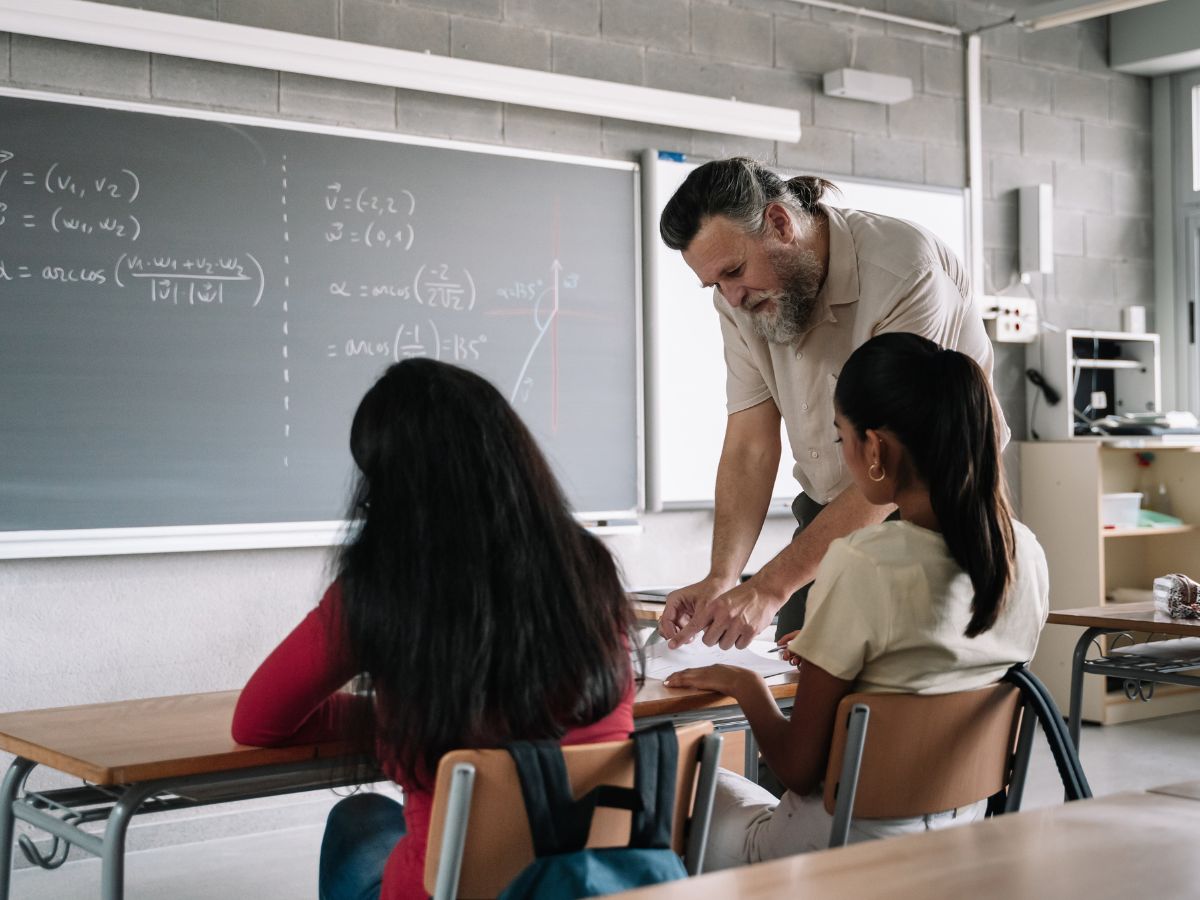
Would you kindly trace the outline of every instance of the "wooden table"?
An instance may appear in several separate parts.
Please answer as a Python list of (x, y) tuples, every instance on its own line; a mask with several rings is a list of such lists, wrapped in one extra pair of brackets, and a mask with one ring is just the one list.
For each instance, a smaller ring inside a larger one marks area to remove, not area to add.
[[(1051, 611), (1047, 623), (1081, 627), (1085, 629), (1073, 650), (1068, 717), (1070, 735), (1079, 748), (1083, 677), (1085, 673), (1123, 679), (1129, 696), (1141, 694), (1146, 700), (1153, 695), (1153, 684), (1160, 683), (1200, 686), (1200, 676), (1185, 673), (1200, 667), (1200, 648), (1190, 645), (1196, 642), (1168, 641), (1140, 644), (1091, 659), (1087, 658), (1088, 649), (1097, 637), (1104, 634), (1126, 632), (1145, 632), (1185, 638), (1200, 638), (1200, 620), (1174, 619), (1156, 611), (1153, 601), (1133, 603), (1116, 603), (1103, 606)], [(1150, 693), (1143, 693), (1145, 684), (1151, 685)]]
[[(104, 900), (120, 900), (123, 894), (125, 834), (133, 814), (274, 795), (356, 782), (359, 774), (351, 769), (350, 748), (344, 741), (277, 748), (258, 748), (236, 744), (230, 735), (232, 715), (240, 691), (229, 691), (0, 714), (0, 749), (16, 755), (0, 786), (0, 900), (9, 900), (15, 817), (55, 836), (50, 856), (33, 860), (48, 869), (74, 845), (102, 859), (101, 895)], [(25, 790), (28, 774), (39, 764), (84, 780), (81, 787), (39, 792)], [(107, 820), (102, 837), (80, 829), (79, 824)]]
[[(101, 898), (119, 900), (123, 896), (125, 835), (132, 815), (356, 783), (362, 774), (351, 767), (350, 747), (344, 741), (265, 749), (236, 744), (230, 736), (232, 716), (240, 691), (228, 691), (0, 714), (0, 749), (17, 756), (0, 784), (0, 900), (9, 900), (15, 819), (21, 819), (56, 837), (64, 855), (70, 843), (102, 859)], [(712, 719), (720, 730), (746, 727), (733, 699), (706, 691), (667, 688), (652, 679), (639, 692), (634, 705), (634, 717), (645, 722)], [(39, 792), (24, 789), (29, 774), (38, 764), (84, 780), (82, 787)], [(785, 705), (795, 693), (795, 674), (771, 678), (773, 692)], [(107, 820), (103, 837), (84, 831), (79, 824)]]
[(811, 897), (823, 900), (858, 900), (869, 897), (887, 897), (896, 900), (1007, 900), (1046, 897), (1127, 900), (1134, 893), (1147, 898), (1195, 897), (1200, 883), (1200, 858), (1187, 851), (1186, 837), (1200, 827), (1200, 801), (1154, 793), (1127, 793), (997, 817), (957, 828), (902, 836), (801, 855), (620, 894), (632, 900), (708, 900)]

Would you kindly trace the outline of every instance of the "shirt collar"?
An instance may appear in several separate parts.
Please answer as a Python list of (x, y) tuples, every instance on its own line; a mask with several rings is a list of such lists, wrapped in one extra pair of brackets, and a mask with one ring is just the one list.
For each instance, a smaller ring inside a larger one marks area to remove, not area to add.
[(821, 206), (827, 217), (829, 237), (829, 260), (826, 278), (817, 298), (824, 308), (852, 303), (859, 301), (859, 281), (856, 249), (850, 230), (840, 210), (826, 206)]
[(828, 322), (838, 322), (832, 307), (856, 303), (859, 299), (859, 281), (856, 249), (850, 230), (840, 210), (822, 205), (827, 220), (829, 241), (829, 256), (825, 280), (816, 298), (817, 310), (808, 329), (797, 340), (797, 344), (804, 342), (810, 334), (822, 324)]

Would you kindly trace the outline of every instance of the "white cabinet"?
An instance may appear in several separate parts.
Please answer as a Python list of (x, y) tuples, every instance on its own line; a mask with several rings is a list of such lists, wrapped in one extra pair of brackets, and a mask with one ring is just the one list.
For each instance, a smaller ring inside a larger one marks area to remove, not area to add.
[[(1109, 604), (1109, 595), (1118, 588), (1151, 589), (1154, 577), (1178, 571), (1200, 581), (1200, 446), (1163, 445), (1150, 439), (1114, 441), (1079, 438), (1065, 441), (1023, 442), (1020, 446), (1022, 520), (1034, 531), (1046, 552), (1050, 578), (1050, 605), (1054, 610)], [(1084, 679), (1083, 720), (1110, 723), (1200, 709), (1200, 689), (1158, 685), (1151, 703), (1127, 699), (1120, 684), (1090, 676)], [(1184, 519), (1183, 526), (1157, 529), (1104, 529), (1101, 524), (1101, 494), (1141, 491), (1143, 478), (1135, 456), (1140, 450), (1154, 453), (1152, 481), (1166, 484), (1174, 515)], [(1046, 625), (1032, 668), (1047, 683), (1064, 713), (1068, 707), (1071, 655), (1082, 630), (1060, 625)], [(1146, 635), (1134, 634), (1134, 640), (1145, 640)]]

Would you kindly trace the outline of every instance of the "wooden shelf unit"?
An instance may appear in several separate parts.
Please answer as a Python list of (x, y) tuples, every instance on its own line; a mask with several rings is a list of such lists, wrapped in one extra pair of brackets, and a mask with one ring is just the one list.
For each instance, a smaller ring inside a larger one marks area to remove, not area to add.
[(1109, 528), (1104, 528), (1102, 534), (1104, 538), (1143, 537), (1157, 536), (1164, 534), (1176, 534), (1194, 531), (1197, 527), (1191, 524), (1148, 527), (1139, 527), (1131, 528), (1127, 527)]
[[(1021, 520), (1035, 532), (1046, 553), (1049, 570), (1051, 609), (1065, 609), (1112, 603), (1107, 596), (1118, 588), (1152, 589), (1153, 578), (1178, 571), (1200, 581), (1200, 494), (1200, 456), (1193, 447), (1139, 441), (1136, 448), (1094, 438), (1020, 443)], [(1101, 494), (1139, 491), (1141, 472), (1135, 460), (1137, 451), (1154, 452), (1154, 483), (1165, 482), (1172, 504), (1172, 513), (1186, 522), (1175, 527), (1104, 529), (1101, 524)], [(1104, 678), (1084, 678), (1083, 720), (1108, 724), (1200, 709), (1200, 689), (1159, 687), (1151, 703), (1127, 699), (1121, 690), (1107, 691)], [(1071, 655), (1081, 629), (1050, 624), (1044, 629), (1032, 668), (1049, 687), (1062, 710), (1068, 709)], [(1145, 640), (1147, 635), (1135, 634), (1134, 640)], [(1105, 638), (1105, 653), (1113, 641)]]

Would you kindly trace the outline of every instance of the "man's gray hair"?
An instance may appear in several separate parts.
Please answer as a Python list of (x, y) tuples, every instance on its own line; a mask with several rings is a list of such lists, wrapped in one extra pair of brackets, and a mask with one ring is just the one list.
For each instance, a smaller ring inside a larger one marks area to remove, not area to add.
[(818, 211), (820, 201), (827, 190), (838, 190), (830, 181), (814, 176), (801, 176), (785, 180), (762, 164), (746, 156), (706, 162), (691, 173), (666, 205), (660, 218), (660, 235), (667, 246), (676, 250), (685, 250), (706, 221), (713, 216), (723, 215), (747, 233), (758, 233), (765, 227), (764, 212), (770, 203), (780, 203), (803, 222)]

